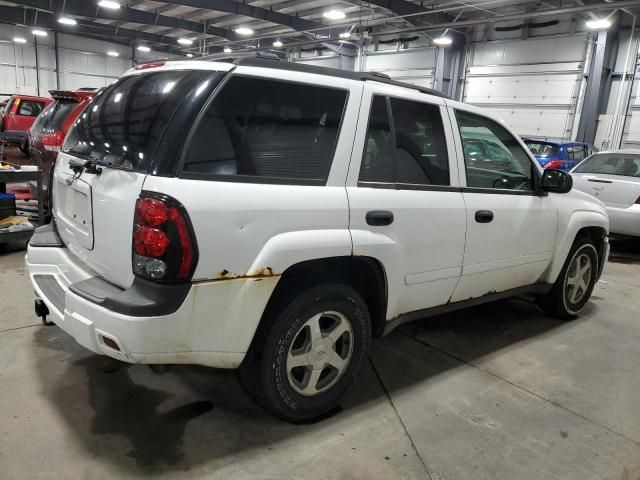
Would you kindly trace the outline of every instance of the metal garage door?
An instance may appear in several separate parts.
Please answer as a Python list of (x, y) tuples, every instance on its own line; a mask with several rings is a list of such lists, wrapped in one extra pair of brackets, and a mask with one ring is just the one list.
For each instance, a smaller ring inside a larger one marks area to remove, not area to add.
[(379, 72), (388, 75), (393, 79), (429, 88), (433, 88), (435, 68), (436, 48), (422, 48), (409, 51), (377, 52), (368, 52), (365, 57), (364, 70)]
[(578, 123), (576, 109), (582, 88), (582, 72), (588, 45), (586, 34), (573, 36), (481, 43), (476, 43), (472, 48), (470, 65), (467, 70), (463, 100), (469, 103), (489, 109), (522, 135), (570, 138)]

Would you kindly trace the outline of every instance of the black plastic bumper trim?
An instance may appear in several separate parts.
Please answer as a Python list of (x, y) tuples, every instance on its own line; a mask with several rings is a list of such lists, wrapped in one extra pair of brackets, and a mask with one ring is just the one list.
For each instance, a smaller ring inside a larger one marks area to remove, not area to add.
[(64, 247), (64, 245), (58, 234), (57, 229), (53, 221), (50, 223), (36, 228), (30, 240), (29, 245), (35, 247), (55, 247), (59, 248)]
[(41, 291), (44, 297), (54, 305), (59, 312), (63, 313), (65, 308), (65, 293), (63, 289), (59, 284), (53, 275), (48, 275), (45, 274), (41, 275), (34, 275), (34, 281)]
[(191, 288), (191, 283), (167, 284), (160, 284), (135, 277), (132, 285), (127, 289), (123, 289), (112, 284), (101, 278), (96, 276), (83, 281), (72, 284), (69, 288), (73, 293), (89, 301), (116, 313), (136, 317), (165, 316), (176, 312), (183, 303)]

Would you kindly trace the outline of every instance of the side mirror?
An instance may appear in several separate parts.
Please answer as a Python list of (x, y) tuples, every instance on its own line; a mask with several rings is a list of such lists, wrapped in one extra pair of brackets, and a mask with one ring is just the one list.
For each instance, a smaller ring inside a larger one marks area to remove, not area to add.
[(567, 193), (572, 189), (573, 181), (571, 175), (564, 171), (552, 169), (546, 169), (543, 173), (540, 182), (540, 189), (548, 192), (563, 193)]

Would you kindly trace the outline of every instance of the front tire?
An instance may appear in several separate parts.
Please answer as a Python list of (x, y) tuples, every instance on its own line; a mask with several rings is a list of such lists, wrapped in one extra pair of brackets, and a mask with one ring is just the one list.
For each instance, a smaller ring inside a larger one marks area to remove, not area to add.
[(264, 319), (266, 328), (260, 329), (252, 347), (240, 369), (242, 383), (256, 402), (270, 413), (286, 421), (299, 422), (315, 418), (333, 410), (351, 387), (366, 359), (371, 341), (371, 325), (366, 303), (354, 289), (344, 284), (332, 283), (310, 288), (288, 302), (285, 307)]
[(598, 255), (596, 246), (589, 237), (581, 237), (576, 240), (554, 285), (548, 294), (538, 299), (538, 304), (544, 312), (554, 317), (562, 319), (571, 319), (577, 317), (584, 308), (590, 297), (597, 280), (598, 268)]

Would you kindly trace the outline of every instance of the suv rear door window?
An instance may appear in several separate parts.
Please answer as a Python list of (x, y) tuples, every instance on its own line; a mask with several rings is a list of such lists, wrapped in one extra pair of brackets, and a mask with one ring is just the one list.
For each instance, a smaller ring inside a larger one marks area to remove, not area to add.
[[(450, 185), (449, 174), (449, 166), (444, 129), (439, 106), (403, 99), (375, 96), (372, 102), (365, 148), (359, 176), (359, 182), (384, 184), (395, 183), (398, 189), (411, 185), (435, 185), (446, 186)], [(390, 110), (392, 122), (388, 121)]]
[(233, 181), (321, 184), (326, 182), (337, 142), (341, 120), (346, 104), (348, 92), (344, 90), (266, 79), (235, 76), (228, 81), (206, 109), (193, 132), (184, 158), (183, 169), (185, 176)]
[(130, 170), (146, 171), (160, 139), (178, 107), (191, 90), (208, 72), (200, 70), (183, 71), (179, 70), (173, 70), (132, 75), (124, 77), (97, 96), (80, 116), (69, 133), (62, 151), (81, 158), (95, 161), (101, 165)]

